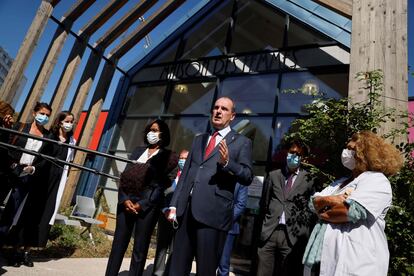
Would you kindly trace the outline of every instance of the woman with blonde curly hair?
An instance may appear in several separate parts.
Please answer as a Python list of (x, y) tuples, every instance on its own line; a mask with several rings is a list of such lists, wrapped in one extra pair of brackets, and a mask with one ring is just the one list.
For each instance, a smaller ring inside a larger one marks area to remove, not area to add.
[(389, 259), (389, 254), (385, 232), (385, 216), (391, 205), (392, 197), (391, 185), (387, 177), (397, 173), (403, 164), (403, 159), (399, 151), (393, 146), (380, 137), (370, 131), (362, 131), (354, 134), (341, 155), (342, 164), (352, 172), (352, 177), (340, 179), (311, 197), (310, 206), (320, 219), (319, 223), (315, 226), (309, 239), (303, 259), (305, 266), (304, 274), (329, 275), (387, 275)]

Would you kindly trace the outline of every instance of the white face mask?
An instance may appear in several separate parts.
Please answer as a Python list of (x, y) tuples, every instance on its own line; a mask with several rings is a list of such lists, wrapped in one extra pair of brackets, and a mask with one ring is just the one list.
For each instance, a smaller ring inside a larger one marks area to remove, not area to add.
[(341, 159), (343, 166), (351, 170), (352, 170), (355, 168), (356, 164), (355, 155), (355, 151), (353, 150), (345, 149), (343, 151), (342, 150)]
[(149, 144), (154, 145), (152, 144), (156, 144), (160, 141), (159, 134), (160, 133), (151, 131), (147, 133), (147, 140)]
[(63, 122), (62, 125), (62, 130), (65, 132), (70, 132), (73, 128), (73, 123), (71, 123)]

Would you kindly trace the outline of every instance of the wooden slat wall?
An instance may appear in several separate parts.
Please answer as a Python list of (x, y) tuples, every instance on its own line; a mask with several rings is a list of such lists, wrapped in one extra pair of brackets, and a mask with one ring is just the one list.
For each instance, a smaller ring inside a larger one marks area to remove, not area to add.
[[(353, 102), (361, 102), (367, 100), (367, 92), (358, 91), (362, 84), (354, 78), (356, 73), (381, 69), (384, 74), (384, 82), (383, 105), (387, 108), (396, 108), (397, 110), (406, 111), (407, 107), (408, 91), (407, 68), (407, 0), (353, 0), (351, 58), (349, 88), (349, 94)], [(380, 132), (385, 133), (398, 126), (399, 122), (385, 124)], [(406, 138), (400, 137), (403, 141)]]

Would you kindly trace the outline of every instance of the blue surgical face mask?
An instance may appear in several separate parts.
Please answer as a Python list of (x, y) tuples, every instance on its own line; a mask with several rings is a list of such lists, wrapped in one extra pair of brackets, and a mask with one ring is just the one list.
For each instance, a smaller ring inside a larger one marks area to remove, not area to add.
[(287, 165), (289, 169), (295, 169), (299, 167), (300, 166), (301, 158), (301, 157), (295, 154), (288, 153), (287, 158)]
[(186, 159), (179, 159), (178, 162), (178, 167), (181, 169), (179, 170), (183, 170), (183, 169)]
[(40, 125), (46, 125), (48, 122), (49, 121), (49, 117), (47, 115), (43, 114), (36, 114), (35, 118), (36, 122)]

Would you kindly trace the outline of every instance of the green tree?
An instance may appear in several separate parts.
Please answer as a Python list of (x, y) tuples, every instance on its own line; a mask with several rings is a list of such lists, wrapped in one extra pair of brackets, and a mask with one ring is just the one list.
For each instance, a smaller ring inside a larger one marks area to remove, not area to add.
[[(357, 74), (356, 78), (360, 80), (362, 92), (368, 95), (367, 101), (354, 103), (347, 98), (339, 99), (329, 99), (321, 95), (315, 95), (314, 101), (305, 107), (308, 113), (306, 117), (295, 120), (284, 140), (300, 139), (309, 146), (311, 152), (307, 165), (311, 173), (321, 184), (321, 188), (331, 183), (333, 179), (347, 173), (340, 160), (340, 155), (348, 140), (353, 133), (363, 130), (369, 130), (376, 132), (382, 124), (391, 121), (402, 121), (401, 126), (382, 136), (393, 142), (398, 135), (407, 135), (410, 122), (409, 113), (402, 113), (392, 109), (384, 109), (381, 100), (383, 88), (383, 76), (382, 71), (376, 70)], [(414, 161), (413, 156), (414, 144), (406, 142), (396, 145), (405, 156), (405, 164), (401, 171), (390, 179), (393, 191), (393, 204), (386, 217), (387, 223), (386, 230), (391, 258), (389, 270), (389, 275), (414, 275), (414, 269), (414, 177)]]

